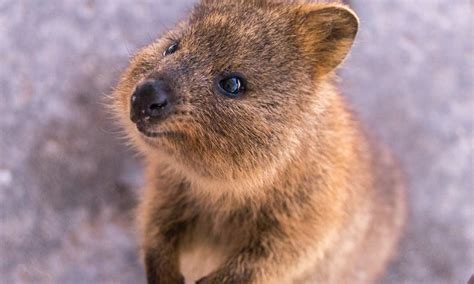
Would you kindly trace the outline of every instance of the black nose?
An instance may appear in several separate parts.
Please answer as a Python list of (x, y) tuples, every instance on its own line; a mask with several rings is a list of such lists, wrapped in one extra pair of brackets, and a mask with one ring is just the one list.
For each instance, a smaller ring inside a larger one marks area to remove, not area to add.
[(131, 98), (131, 104), (130, 117), (133, 122), (136, 123), (140, 121), (151, 119), (158, 120), (164, 119), (169, 112), (171, 108), (170, 88), (169, 87), (164, 80), (146, 80), (138, 85)]

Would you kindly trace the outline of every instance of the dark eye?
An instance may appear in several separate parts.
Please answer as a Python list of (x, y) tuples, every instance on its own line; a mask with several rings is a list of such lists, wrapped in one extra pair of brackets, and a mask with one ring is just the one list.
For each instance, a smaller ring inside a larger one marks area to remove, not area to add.
[(171, 54), (177, 51), (178, 47), (178, 43), (174, 43), (172, 44), (166, 48), (167, 49), (163, 52), (163, 56), (166, 56)]
[(219, 85), (219, 89), (226, 95), (230, 97), (234, 97), (234, 98), (238, 96), (245, 90), (245, 86), (244, 81), (243, 79), (237, 76), (230, 76), (220, 80)]

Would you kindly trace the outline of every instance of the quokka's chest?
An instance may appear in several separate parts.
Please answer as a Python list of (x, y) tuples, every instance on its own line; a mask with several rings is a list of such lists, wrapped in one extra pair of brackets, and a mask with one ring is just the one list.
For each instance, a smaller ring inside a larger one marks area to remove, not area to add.
[(217, 269), (222, 264), (223, 264), (229, 255), (231, 250), (230, 245), (225, 245), (208, 238), (202, 234), (194, 233), (193, 235), (186, 236), (180, 247), (179, 254), (181, 272), (185, 278), (186, 282), (194, 284), (196, 281), (208, 275)]
[(207, 210), (200, 210), (198, 216), (192, 225), (184, 232), (179, 245), (179, 254), (180, 270), (184, 277), (187, 283), (193, 283), (203, 277), (207, 276), (224, 264), (236, 249), (241, 246), (243, 241), (247, 239), (249, 229), (254, 225), (249, 219), (235, 217), (237, 214), (233, 211), (218, 211), (211, 210), (211, 206), (207, 206)]

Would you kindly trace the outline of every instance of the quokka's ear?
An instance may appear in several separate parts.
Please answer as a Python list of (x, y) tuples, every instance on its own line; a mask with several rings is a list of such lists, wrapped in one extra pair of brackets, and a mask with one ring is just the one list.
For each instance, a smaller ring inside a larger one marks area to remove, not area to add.
[(342, 5), (329, 4), (308, 4), (303, 6), (298, 10), (299, 17), (297, 30), (299, 43), (302, 49), (302, 53), (310, 60), (310, 64), (314, 67), (315, 75), (320, 76), (330, 72), (338, 66), (344, 59), (348, 53), (352, 45), (358, 30), (359, 22), (358, 18), (354, 12), (348, 8)]

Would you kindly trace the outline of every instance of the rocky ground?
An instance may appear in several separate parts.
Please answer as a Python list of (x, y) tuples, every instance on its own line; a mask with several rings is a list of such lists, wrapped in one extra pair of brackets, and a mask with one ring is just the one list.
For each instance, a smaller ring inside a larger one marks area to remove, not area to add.
[[(194, 1), (148, 0), (94, 0), (36, 1), (1, 0), (0, 8), (0, 283), (144, 283), (143, 272), (138, 260), (131, 213), (139, 193), (136, 189), (141, 181), (139, 164), (118, 138), (119, 134), (104, 111), (103, 98), (110, 91), (132, 52), (150, 41), (184, 14)], [(352, 0), (352, 5), (361, 17), (361, 31), (352, 55), (341, 72), (341, 86), (363, 120), (394, 150), (407, 174), (409, 186), (410, 221), (397, 258), (382, 283), (465, 283), (474, 270), (474, 236), (473, 123), (474, 119), (473, 68), (473, 3), (467, 0), (375, 1)]]

